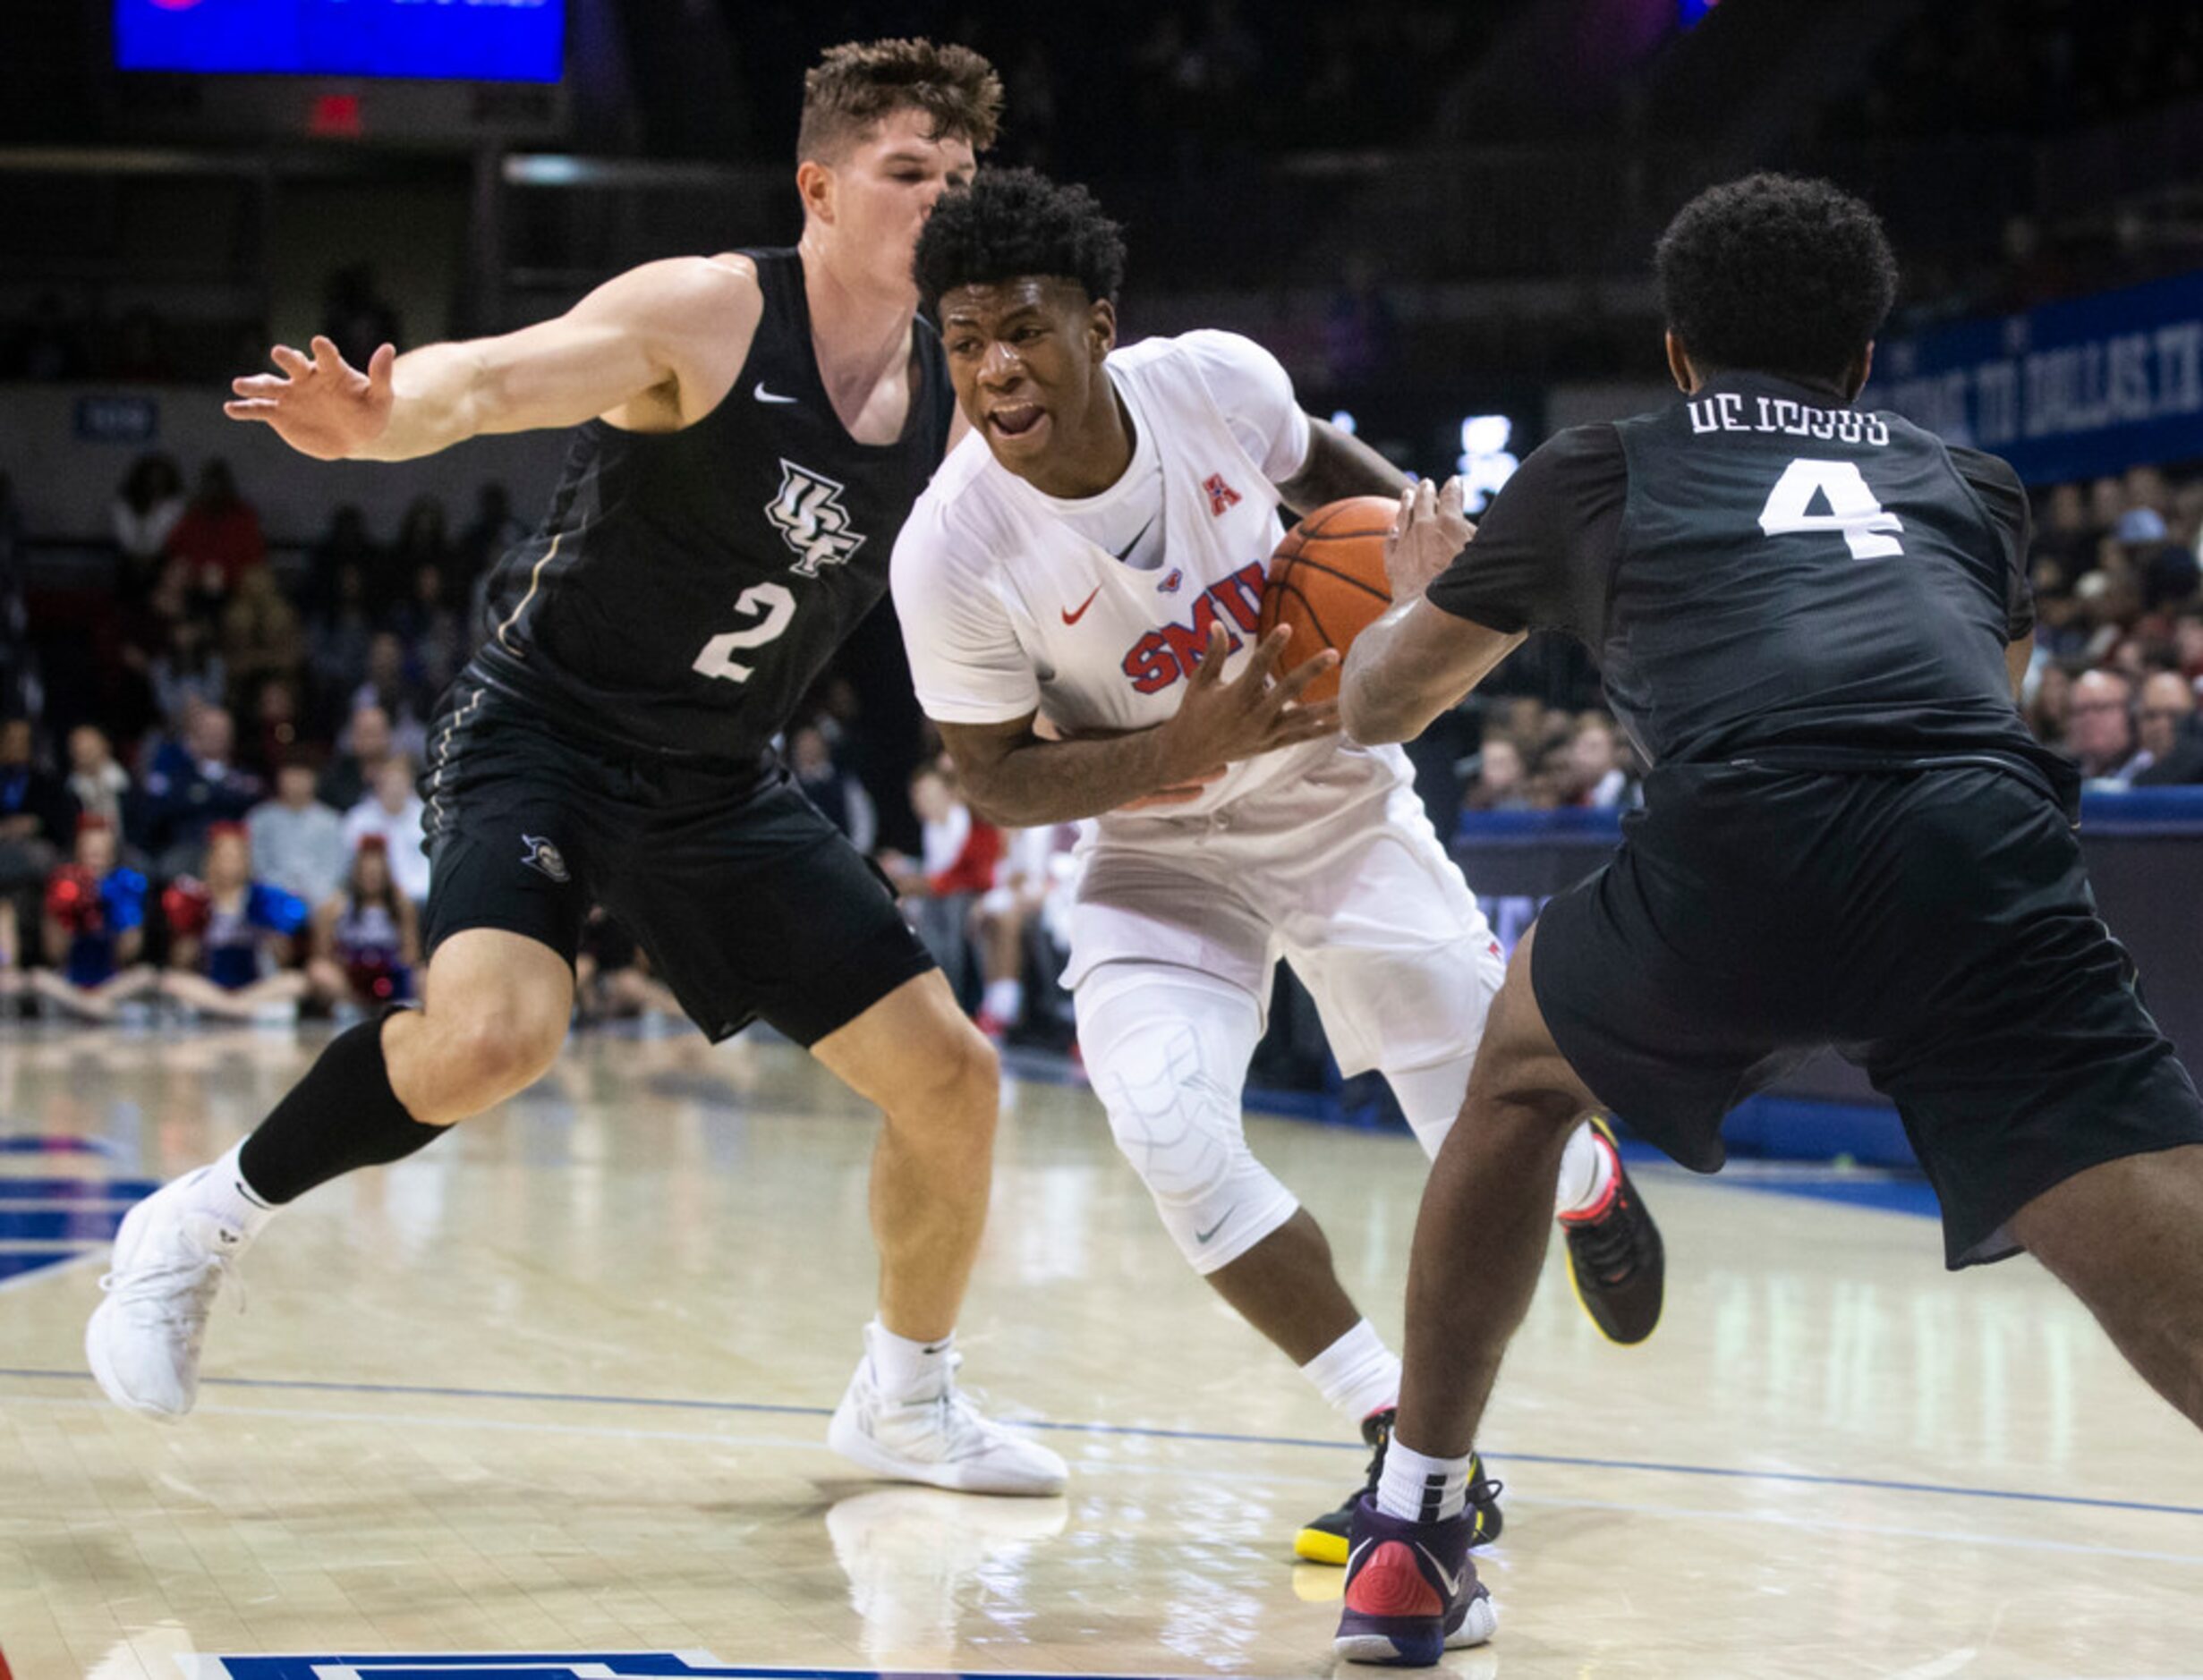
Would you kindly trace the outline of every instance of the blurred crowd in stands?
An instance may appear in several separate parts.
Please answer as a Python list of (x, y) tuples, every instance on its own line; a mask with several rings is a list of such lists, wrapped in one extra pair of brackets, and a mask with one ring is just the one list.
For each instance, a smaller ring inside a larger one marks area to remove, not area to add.
[[(258, 320), (177, 322), (149, 302), (132, 302), (110, 310), (90, 310), (71, 301), (79, 292), (42, 291), (13, 318), (0, 318), (0, 381), (42, 384), (105, 381), (121, 384), (158, 384), (224, 378), (263, 367), (268, 349), (266, 327)], [(402, 317), (383, 296), (372, 264), (353, 263), (334, 269), (324, 281), (318, 331), (331, 338), (352, 363), (362, 368), (380, 343), (405, 344)]]
[[(246, 1017), (375, 1006), (409, 995), (429, 876), (416, 775), (438, 693), (471, 651), (489, 565), (525, 531), (494, 484), (456, 530), (440, 504), (424, 497), (387, 534), (343, 505), (303, 564), (271, 564), (251, 500), (219, 458), (184, 471), (151, 454), (133, 463), (112, 497), (112, 585), (94, 590), (30, 585), (0, 476), (0, 989), (99, 1020), (149, 997), (206, 1015)], [(2021, 706), (2037, 735), (2071, 756), (2097, 790), (2202, 783), (2203, 477), (2146, 468), (2037, 493), (2032, 560), (2039, 631)], [(804, 790), (893, 879), (918, 927), (989, 1031), (1067, 1041), (1068, 1014), (1052, 983), (1063, 943), (1072, 828), (999, 834), (966, 808), (936, 741), (869, 741), (844, 676), (831, 672), (784, 742), (784, 759)], [(1485, 812), (1628, 806), (1637, 801), (1643, 767), (1600, 703), (1596, 675), (1580, 649), (1550, 639), (1532, 644), (1414, 750), (1427, 804), (1442, 829)], [(675, 1010), (631, 939), (600, 917), (591, 922), (579, 973), (583, 1018)]]
[(2077, 0), (1959, 0), (1927, 7), (1877, 55), (1853, 102), (1831, 114), (1829, 127), (1853, 127), (1882, 141), (1957, 134), (2050, 137), (2139, 115), (2164, 105), (2203, 97), (2203, 13), (2187, 0), (2126, 0), (2108, 9)]
[(111, 499), (112, 573), (101, 588), (35, 587), (26, 573), (4, 477), (0, 488), (0, 990), (37, 992), (69, 1013), (103, 1020), (136, 998), (157, 994), (200, 1014), (236, 1018), (396, 1001), (408, 995), (429, 873), (414, 777), (436, 697), (465, 657), (486, 564), (522, 531), (496, 486), (484, 487), (470, 524), (455, 534), (434, 500), (417, 501), (387, 546), (372, 539), (358, 509), (340, 506), (305, 565), (285, 576), (271, 564), (257, 513), (218, 457), (201, 463), (190, 485), (177, 462), (156, 453), (135, 461)]
[[(2073, 758), (2095, 790), (2203, 783), (2203, 740), (2195, 714), (2203, 692), (2203, 472), (2176, 475), (2146, 465), (2121, 476), (2057, 486), (2035, 496), (2031, 575), (2038, 615), (2036, 649), (2020, 700), (2035, 735)], [(1534, 810), (1633, 803), (1643, 771), (1629, 742), (1598, 706), (1597, 679), (1588, 659), (1569, 644), (1534, 642), (1485, 684), (1481, 744), (1467, 764), (1464, 810)]]
[[(931, 28), (987, 55), (1003, 75), (1008, 118), (997, 156), (1082, 181), (1161, 168), (1199, 177), (1213, 191), (1219, 170), (1289, 151), (1407, 144), (1429, 129), (1450, 87), (1519, 8), (1512, 0), (1407, 0), (1366, 11), (1267, 6), (1222, 0), (1186, 6), (1168, 0), (1127, 0), (1106, 9), (973, 7)], [(827, 15), (793, 0), (743, 1), (738, 35), (755, 145), (792, 132), (803, 75), (821, 45), (855, 35), (905, 32), (908, 20)]]

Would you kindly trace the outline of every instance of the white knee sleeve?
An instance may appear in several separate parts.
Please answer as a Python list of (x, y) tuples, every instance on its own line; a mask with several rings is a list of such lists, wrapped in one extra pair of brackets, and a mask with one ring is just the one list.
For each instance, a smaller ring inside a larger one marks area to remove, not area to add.
[(1245, 1141), (1240, 1099), (1246, 1072), (1261, 1029), (1260, 1009), (1252, 996), (1235, 985), (1188, 969), (1153, 963), (1107, 963), (1083, 978), (1075, 993), (1081, 1050), (1095, 1091), (1104, 1103), (1115, 1141), (1150, 1192), (1167, 1230), (1195, 1270), (1207, 1275), (1231, 1262), (1286, 1222), (1298, 1208), (1297, 1199), (1251, 1155)]

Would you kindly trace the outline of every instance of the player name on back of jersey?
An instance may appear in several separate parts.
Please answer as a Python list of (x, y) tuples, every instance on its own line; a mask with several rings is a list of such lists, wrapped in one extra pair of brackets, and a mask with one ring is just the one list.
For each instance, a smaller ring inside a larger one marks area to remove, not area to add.
[(1693, 399), (1687, 403), (1692, 433), (1745, 432), (1779, 434), (1844, 443), (1884, 445), (1891, 441), (1887, 425), (1879, 416), (1848, 408), (1824, 408), (1778, 396), (1721, 391)]

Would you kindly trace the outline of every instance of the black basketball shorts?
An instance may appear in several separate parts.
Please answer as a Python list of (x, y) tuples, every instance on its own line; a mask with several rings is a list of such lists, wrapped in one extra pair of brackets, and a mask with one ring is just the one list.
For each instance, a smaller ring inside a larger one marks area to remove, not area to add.
[(550, 946), (573, 964), (591, 904), (600, 904), (633, 934), (692, 1020), (716, 1042), (760, 1017), (807, 1048), (935, 964), (903, 920), (887, 880), (776, 768), (770, 773), (630, 755), (574, 737), (511, 700), (462, 680), (438, 710), (421, 783), (432, 874), (423, 933), (429, 953), (455, 933), (482, 927), (517, 933)]
[(1719, 1127), (1729, 1108), (1818, 1048), (1833, 1044), (1893, 1099), (1943, 1208), (1947, 1263), (1954, 1268), (2016, 1252), (2006, 1224), (2028, 1201), (2082, 1169), (2126, 1156), (2203, 1141), (2203, 1101), (2140, 999), (2131, 961), (2098, 917), (2072, 830), (2048, 789), (1991, 763), (1842, 774), (1743, 763), (1656, 768), (1614, 860), (1547, 906), (1536, 928), (1530, 982), (1558, 1048), (1601, 1102), (1684, 1166), (1711, 1173), (1726, 1158)]

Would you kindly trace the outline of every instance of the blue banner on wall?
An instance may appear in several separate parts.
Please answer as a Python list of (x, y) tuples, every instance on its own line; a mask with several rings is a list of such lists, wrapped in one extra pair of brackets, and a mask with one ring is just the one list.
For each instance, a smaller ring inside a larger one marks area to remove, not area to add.
[(1943, 437), (2003, 456), (2029, 483), (2048, 483), (2119, 472), (2133, 465), (2203, 458), (2203, 270), (2163, 281), (2045, 306), (2025, 314), (1961, 324), (1877, 345), (1874, 378), (1861, 396), (1860, 407), (1894, 410)]
[(566, 0), (113, 0), (116, 67), (127, 71), (282, 73), (556, 82), (561, 75)]

